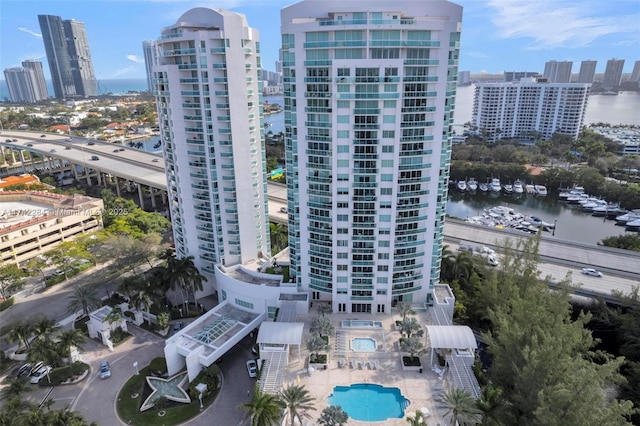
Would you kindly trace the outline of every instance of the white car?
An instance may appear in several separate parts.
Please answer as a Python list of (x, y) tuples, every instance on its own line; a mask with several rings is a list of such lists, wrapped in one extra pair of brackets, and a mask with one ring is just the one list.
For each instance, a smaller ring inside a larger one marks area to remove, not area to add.
[(249, 377), (254, 378), (258, 377), (257, 376), (257, 365), (255, 360), (249, 360), (246, 362), (246, 366), (248, 373)]
[(590, 276), (598, 277), (602, 277), (603, 275), (601, 272), (592, 268), (583, 268), (582, 271), (583, 274)]
[(30, 383), (35, 384), (39, 383), (41, 379), (47, 375), (52, 369), (50, 366), (45, 366), (43, 367), (42, 367), (36, 372), (31, 376)]

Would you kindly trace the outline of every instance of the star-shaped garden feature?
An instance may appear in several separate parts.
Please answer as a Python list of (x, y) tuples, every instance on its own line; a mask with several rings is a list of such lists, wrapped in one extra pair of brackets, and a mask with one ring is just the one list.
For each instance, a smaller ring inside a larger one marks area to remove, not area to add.
[(187, 372), (183, 372), (166, 379), (159, 377), (147, 376), (146, 378), (147, 384), (151, 387), (152, 392), (142, 405), (139, 411), (144, 411), (154, 406), (155, 401), (162, 397), (164, 397), (169, 400), (184, 403), (190, 403), (191, 399), (186, 391), (181, 387), (188, 379)]

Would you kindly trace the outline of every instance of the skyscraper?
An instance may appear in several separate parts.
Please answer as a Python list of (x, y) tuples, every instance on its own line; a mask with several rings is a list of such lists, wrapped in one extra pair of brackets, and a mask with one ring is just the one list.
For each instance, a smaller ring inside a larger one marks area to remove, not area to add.
[(614, 59), (607, 60), (607, 63), (603, 79), (602, 85), (604, 88), (611, 89), (618, 87), (620, 85), (625, 61), (624, 59)]
[(42, 62), (34, 60), (26, 60), (22, 62), (22, 66), (33, 71), (34, 84), (34, 93), (37, 100), (47, 99), (49, 97), (44, 75)]
[(545, 67), (543, 75), (543, 78), (547, 79), (549, 83), (570, 83), (571, 79), (572, 61), (549, 61), (545, 63)]
[(155, 40), (148, 40), (143, 42), (143, 51), (144, 55), (146, 76), (148, 88), (149, 93), (153, 91), (153, 67), (157, 62), (157, 52), (156, 48), (157, 46)]
[(586, 60), (581, 62), (581, 64), (577, 83), (585, 83), (592, 84), (594, 81), (596, 69), (597, 61), (593, 60)]
[(35, 81), (33, 71), (22, 67), (16, 67), (3, 70), (7, 84), (11, 101), (17, 103), (32, 103), (37, 101), (35, 94), (33, 85)]
[(97, 96), (97, 82), (94, 73), (85, 27), (82, 22), (71, 20), (62, 20), (59, 16), (49, 15), (38, 15), (38, 17), (56, 98), (63, 98), (75, 96)]
[(639, 82), (640, 80), (640, 61), (635, 61), (633, 70), (631, 74), (630, 81), (635, 82)]
[(290, 275), (300, 289), (311, 293), (313, 300), (331, 301), (335, 312), (389, 312), (392, 305), (400, 301), (426, 303), (434, 284), (438, 283), (451, 148), (451, 129), (455, 99), (462, 7), (446, 1), (367, 1), (349, 0), (338, 2), (307, 0), (285, 8), (281, 12), (285, 121), (286, 172), (288, 191)]
[[(184, 13), (173, 26), (164, 28), (157, 42), (158, 63), (153, 69), (160, 128), (166, 164), (169, 202), (177, 258), (193, 256), (195, 264), (207, 278), (204, 295), (218, 289), (221, 301), (227, 299), (248, 309), (264, 310), (266, 302), (260, 298), (260, 286), (248, 281), (240, 265), (256, 265), (256, 260), (270, 255), (268, 208), (266, 193), (266, 171), (261, 94), (259, 32), (248, 26), (244, 15), (222, 10), (195, 8)], [(234, 288), (232, 284), (234, 279), (242, 284)]]

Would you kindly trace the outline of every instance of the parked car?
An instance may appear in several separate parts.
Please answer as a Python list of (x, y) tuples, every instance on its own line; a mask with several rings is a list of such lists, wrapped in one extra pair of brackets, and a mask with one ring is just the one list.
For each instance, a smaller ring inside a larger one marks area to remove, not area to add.
[(174, 334), (178, 332), (182, 329), (182, 322), (178, 322), (174, 324), (173, 328), (173, 332)]
[(98, 159), (99, 161), (99, 157), (95, 155), (94, 154), (91, 158), (91, 160), (97, 161)]
[(5, 142), (9, 143), (13, 141), (11, 139), (7, 139), (6, 138)]
[(13, 137), (12, 142), (18, 142), (18, 139), (14, 138)]
[(30, 372), (31, 364), (32, 363), (25, 363), (19, 368), (16, 374), (17, 377), (20, 377)]
[(33, 144), (29, 143), (25, 146), (29, 147), (33, 147)]
[(66, 146), (65, 148), (66, 150), (70, 150), (73, 148), (70, 146)]
[(601, 272), (592, 268), (583, 268), (582, 271), (583, 274), (590, 276), (598, 277), (602, 277), (603, 275)]
[(111, 377), (111, 369), (109, 364), (107, 361), (103, 361), (100, 365), (100, 375), (101, 379), (105, 379)]
[(246, 362), (246, 366), (248, 373), (249, 377), (254, 378), (258, 377), (257, 376), (257, 364), (255, 360), (249, 360)]
[(39, 136), (42, 138), (45, 138), (46, 136), (47, 135), (43, 134)]
[(86, 144), (90, 146), (95, 145), (95, 142), (91, 141), (90, 141)]
[(35, 373), (31, 376), (30, 383), (35, 384), (39, 383), (41, 379), (50, 373), (52, 369), (50, 366), (45, 366), (43, 367), (42, 367)]
[(33, 365), (29, 373), (30, 376), (34, 374), (40, 369), (44, 366), (44, 365), (43, 361), (40, 361)]

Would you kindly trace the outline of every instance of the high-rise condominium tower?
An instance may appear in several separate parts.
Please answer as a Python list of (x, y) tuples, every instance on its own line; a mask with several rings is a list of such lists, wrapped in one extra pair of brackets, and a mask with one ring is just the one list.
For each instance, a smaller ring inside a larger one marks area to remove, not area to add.
[(543, 78), (547, 79), (549, 83), (570, 83), (571, 79), (572, 61), (549, 61), (545, 63), (545, 67), (543, 75)]
[(597, 61), (593, 60), (586, 60), (581, 62), (581, 64), (577, 83), (585, 83), (592, 84), (594, 81), (596, 69)]
[[(160, 128), (166, 164), (169, 202), (177, 257), (194, 256), (194, 263), (207, 278), (204, 294), (212, 293), (216, 285), (217, 269), (254, 263), (257, 258), (270, 256), (269, 226), (266, 193), (266, 163), (262, 137), (263, 129), (261, 103), (259, 36), (256, 30), (249, 27), (244, 16), (230, 11), (195, 8), (183, 13), (175, 25), (164, 28), (158, 41), (158, 64), (153, 67)], [(239, 300), (222, 289), (220, 299)], [(255, 294), (259, 286), (249, 286)], [(235, 277), (245, 276), (238, 272)]]
[(35, 95), (38, 100), (46, 99), (49, 97), (44, 75), (42, 62), (34, 60), (26, 60), (22, 62), (22, 66), (33, 71), (34, 87), (34, 91)]
[(632, 71), (630, 78), (630, 81), (635, 82), (639, 82), (640, 80), (640, 61), (635, 61), (633, 70)]
[(153, 66), (157, 64), (157, 59), (156, 40), (148, 40), (143, 42), (143, 51), (145, 64), (145, 68), (148, 88), (148, 91), (152, 92), (154, 87), (153, 84)]
[(4, 74), (8, 89), (11, 101), (17, 103), (33, 103), (37, 101), (34, 90), (34, 86), (35, 81), (33, 71), (22, 67), (17, 67), (13, 68), (4, 69)]
[(615, 88), (619, 86), (621, 82), (625, 59), (614, 59), (607, 60), (607, 63), (604, 75), (602, 84), (604, 88)]
[(289, 214), (290, 274), (301, 290), (311, 292), (312, 299), (331, 301), (335, 312), (389, 312), (392, 305), (399, 301), (425, 303), (433, 285), (438, 282), (451, 147), (451, 130), (455, 97), (462, 8), (448, 1), (367, 1), (349, 0), (338, 2), (309, 0), (284, 8), (281, 12), (285, 121), (286, 170)]
[(97, 81), (95, 77), (91, 56), (84, 23), (73, 20), (62, 20), (59, 16), (49, 15), (38, 15), (39, 21), (56, 98), (63, 98), (75, 96), (97, 96)]

